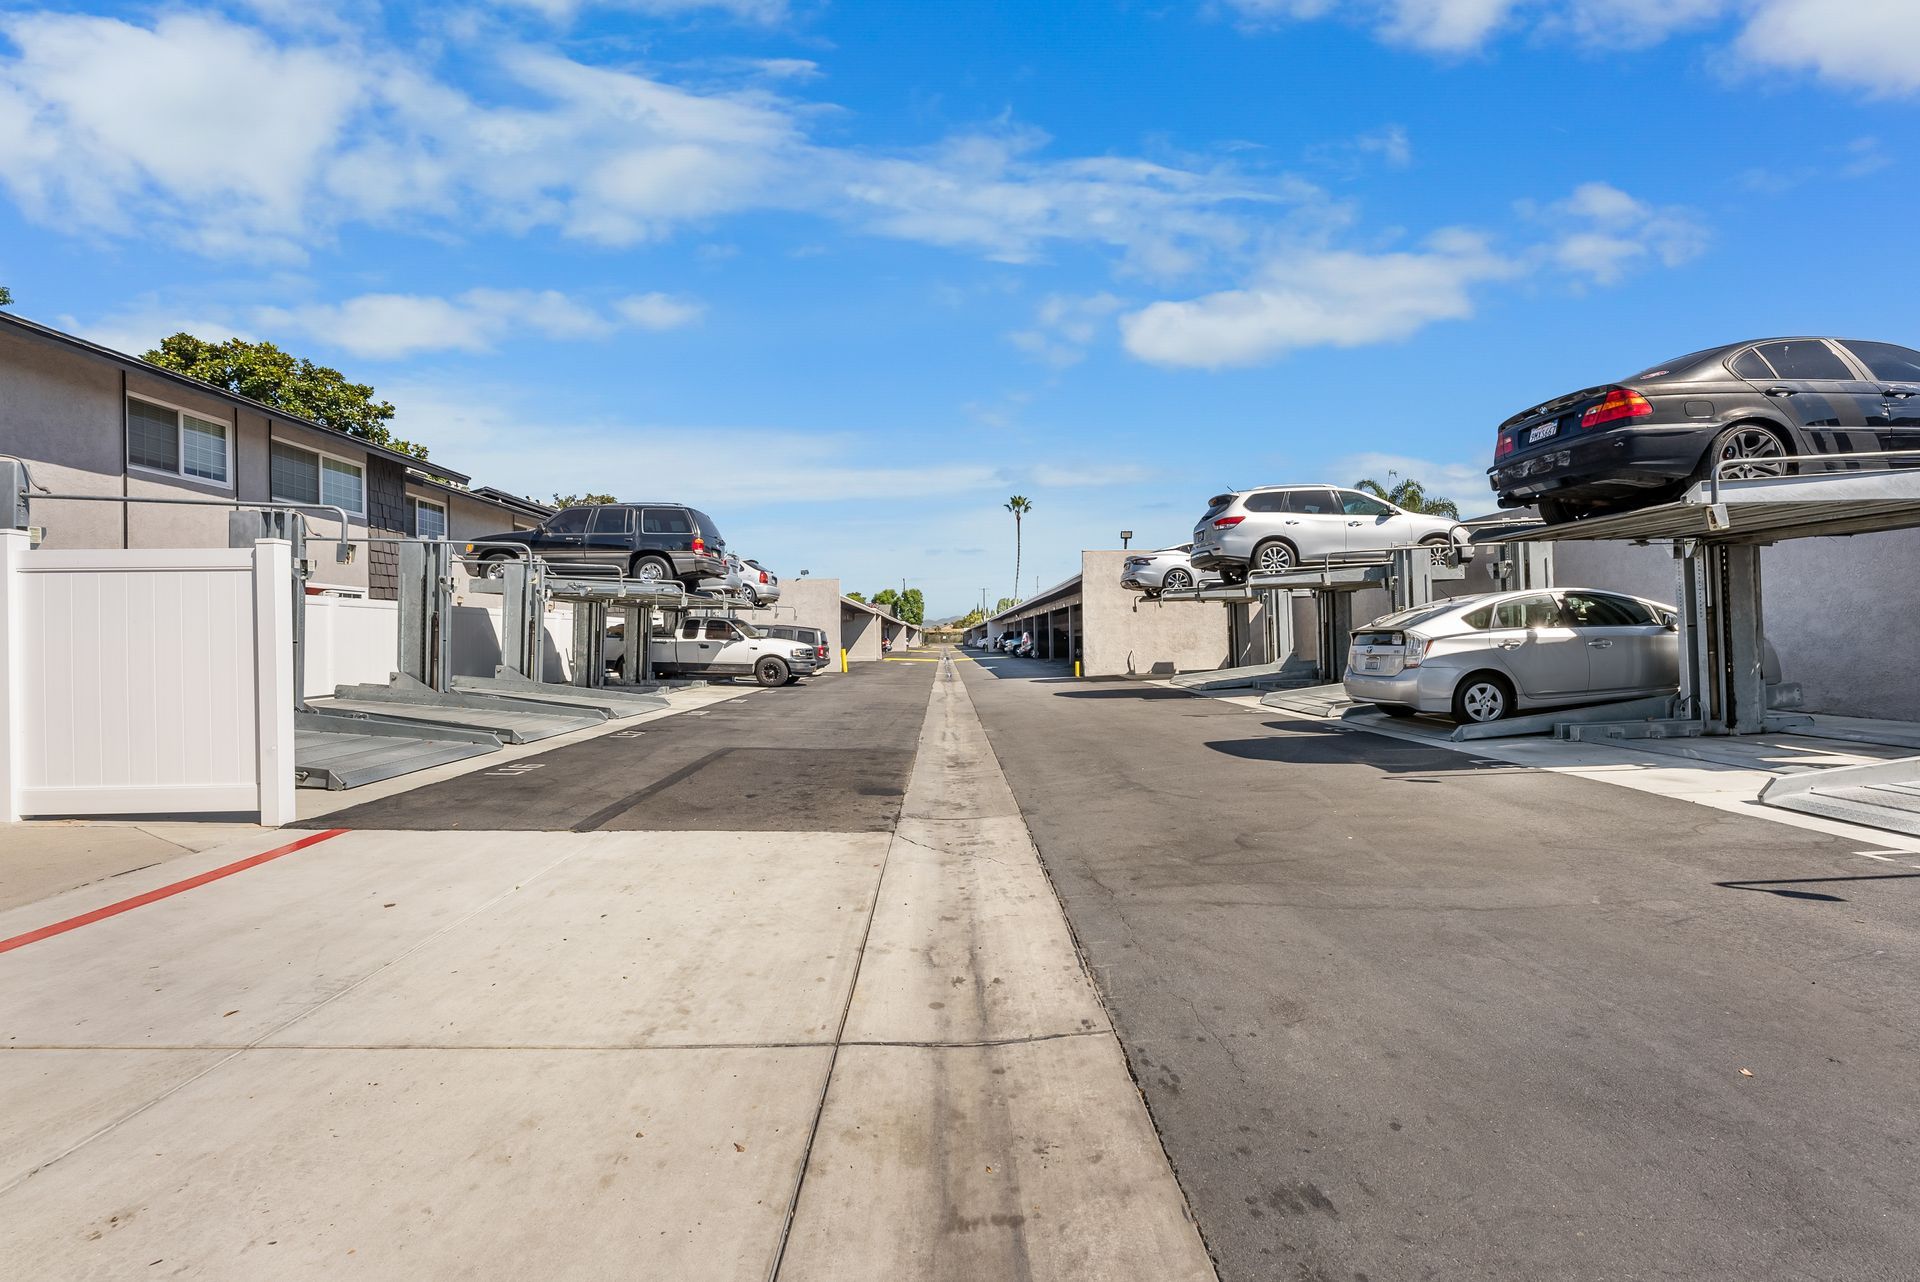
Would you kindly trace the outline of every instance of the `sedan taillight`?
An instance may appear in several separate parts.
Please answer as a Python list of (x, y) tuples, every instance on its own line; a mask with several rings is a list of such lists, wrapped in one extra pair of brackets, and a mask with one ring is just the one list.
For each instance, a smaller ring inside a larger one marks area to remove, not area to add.
[(1403, 667), (1412, 668), (1420, 666), (1432, 645), (1432, 639), (1416, 633), (1406, 633), (1403, 655)]
[(1631, 389), (1617, 389), (1610, 392), (1598, 403), (1586, 410), (1581, 419), (1581, 427), (1585, 429), (1618, 421), (1651, 416), (1654, 409), (1643, 395)]

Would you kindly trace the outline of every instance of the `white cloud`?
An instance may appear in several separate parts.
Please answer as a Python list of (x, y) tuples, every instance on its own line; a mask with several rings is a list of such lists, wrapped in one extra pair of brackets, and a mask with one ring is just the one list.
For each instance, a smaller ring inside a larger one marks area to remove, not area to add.
[(324, 28), (274, 35), (218, 17), (168, 15), (149, 28), (114, 19), (47, 14), (0, 19), (19, 56), (0, 60), (0, 181), (32, 219), (65, 229), (162, 238), (206, 254), (296, 257), (356, 222), (455, 236), (486, 228), (521, 234), (540, 229), (615, 247), (647, 242), (729, 214), (763, 210), (814, 213), (873, 234), (946, 246), (1013, 263), (1037, 260), (1054, 244), (1109, 246), (1140, 274), (1167, 276), (1242, 250), (1253, 234), (1246, 214), (1256, 207), (1320, 213), (1325, 195), (1300, 181), (1254, 179), (1224, 165), (1157, 162), (1121, 156), (1049, 158), (1046, 136), (1011, 124), (962, 134), (920, 148), (884, 151), (822, 144), (811, 136), (813, 122), (834, 109), (770, 92), (769, 81), (798, 86), (814, 68), (800, 60), (750, 64), (735, 88), (684, 88), (635, 70), (595, 66), (486, 32), (469, 35), (461, 51), (482, 65), (473, 93), (438, 79), (420, 55)]
[(1374, 254), (1326, 249), (1286, 254), (1274, 259), (1251, 285), (1190, 300), (1158, 302), (1121, 319), (1125, 346), (1135, 357), (1155, 364), (1215, 369), (1270, 360), (1297, 349), (1323, 346), (1350, 347), (1403, 339), (1434, 322), (1463, 319), (1473, 315), (1475, 287), (1519, 274), (1520, 264), (1494, 251), (1483, 237), (1465, 230), (1438, 232), (1417, 250)]
[(1549, 256), (1564, 270), (1595, 285), (1614, 285), (1638, 264), (1651, 258), (1668, 267), (1678, 266), (1705, 251), (1709, 233), (1689, 212), (1678, 207), (1654, 206), (1604, 182), (1592, 182), (1579, 186), (1569, 197), (1545, 208), (1545, 219), (1564, 228), (1548, 249)]
[(503, 8), (531, 11), (552, 20), (561, 21), (571, 20), (584, 10), (595, 8), (622, 10), (658, 17), (676, 17), (708, 10), (717, 11), (743, 21), (772, 24), (787, 15), (786, 0), (494, 0)]
[(624, 323), (657, 332), (693, 322), (700, 314), (700, 305), (661, 294), (637, 295), (614, 303), (614, 317), (557, 291), (509, 290), (478, 288), (453, 297), (395, 294), (368, 294), (338, 302), (253, 310), (254, 325), (268, 334), (302, 336), (356, 356), (373, 359), (400, 359), (427, 351), (487, 352), (529, 335), (558, 340), (588, 340), (608, 337)]
[(1887, 96), (1920, 91), (1920, 63), (1914, 55), (1920, 44), (1920, 5), (1911, 0), (1762, 0), (1736, 44), (1738, 54), (1768, 65), (1813, 71), (1823, 79)]
[(162, 229), (207, 252), (287, 255), (306, 226), (306, 204), (315, 171), (341, 143), (356, 102), (367, 90), (363, 72), (348, 60), (302, 48), (283, 48), (256, 31), (213, 18), (181, 14), (162, 16), (150, 30), (107, 18), (43, 14), (0, 18), (0, 31), (22, 51), (21, 58), (0, 62), (0, 180), (28, 215), (44, 222), (66, 220), (120, 234)]
[(1364, 25), (1385, 41), (1452, 56), (1480, 51), (1503, 32), (1524, 30), (1570, 41), (1600, 53), (1658, 43), (1684, 30), (1715, 26), (1732, 30), (1732, 53), (1746, 65), (1807, 71), (1829, 82), (1884, 97), (1920, 92), (1920, 66), (1910, 54), (1920, 39), (1920, 7), (1911, 0), (1343, 0), (1225, 0), (1249, 27), (1260, 28), (1291, 22), (1336, 18)]
[(1079, 362), (1107, 319), (1124, 306), (1123, 300), (1108, 292), (1082, 297), (1058, 294), (1046, 296), (1037, 309), (1033, 328), (1010, 333), (1007, 337), (1017, 348), (1056, 368), (1065, 368)]
[(615, 304), (615, 310), (629, 323), (639, 328), (651, 331), (665, 331), (694, 324), (704, 316), (705, 306), (700, 302), (657, 292), (626, 297)]

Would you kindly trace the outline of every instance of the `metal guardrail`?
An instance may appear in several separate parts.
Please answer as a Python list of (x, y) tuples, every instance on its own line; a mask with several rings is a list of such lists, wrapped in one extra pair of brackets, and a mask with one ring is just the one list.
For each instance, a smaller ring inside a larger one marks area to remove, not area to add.
[[(1855, 462), (1870, 460), (1902, 458), (1920, 460), (1920, 449), (1817, 454), (1781, 455), (1777, 462), (1762, 462), (1761, 466), (1781, 466), (1780, 477), (1723, 478), (1723, 469), (1756, 466), (1755, 460), (1722, 459), (1715, 462), (1708, 476), (1709, 502), (1720, 503), (1720, 488), (1723, 480), (1739, 479), (1756, 480), (1785, 479), (1788, 475), (1787, 468), (1808, 462)], [(1852, 474), (1850, 469), (1829, 469), (1818, 472), (1798, 474), (1798, 479), (1817, 480)]]

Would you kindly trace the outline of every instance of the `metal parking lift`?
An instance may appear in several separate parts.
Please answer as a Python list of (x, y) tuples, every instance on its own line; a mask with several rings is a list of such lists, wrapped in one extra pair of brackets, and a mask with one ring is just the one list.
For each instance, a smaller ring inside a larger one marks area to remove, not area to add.
[[(1435, 583), (1464, 580), (1465, 568), (1455, 557), (1436, 558), (1430, 546), (1395, 549), (1379, 560), (1327, 564), (1271, 575), (1251, 575), (1241, 584), (1165, 591), (1156, 598), (1163, 603), (1202, 602), (1225, 604), (1230, 611), (1230, 629), (1236, 651), (1250, 649), (1261, 657), (1255, 664), (1175, 678), (1175, 683), (1193, 688), (1214, 688), (1237, 685), (1308, 685), (1336, 680), (1352, 629), (1354, 593), (1375, 588), (1387, 591), (1396, 611), (1433, 601)], [(1310, 663), (1297, 658), (1291, 603), (1295, 593), (1308, 593), (1315, 603), (1318, 658)], [(1262, 606), (1258, 625), (1254, 619), (1254, 605)]]
[[(505, 692), (533, 689), (570, 692), (571, 698), (616, 706), (666, 707), (666, 700), (653, 693), (672, 683), (655, 680), (651, 653), (655, 618), (674, 619), (699, 605), (726, 605), (725, 599), (689, 593), (679, 584), (640, 581), (621, 577), (554, 573), (543, 561), (507, 563), (500, 578), (475, 580), (473, 590), (503, 596), (503, 659), (490, 688)], [(570, 641), (571, 688), (541, 681), (545, 605), (554, 600), (573, 605), (573, 632)], [(623, 679), (608, 679), (604, 644), (611, 615), (621, 616), (627, 655)], [(464, 689), (483, 679), (459, 678)]]
[[(1786, 461), (1795, 474), (1734, 481), (1723, 476), (1724, 463), (1674, 501), (1639, 510), (1508, 532), (1501, 537), (1516, 545), (1573, 541), (1671, 542), (1677, 563), (1676, 600), (1681, 642), (1680, 690), (1666, 716), (1571, 725), (1555, 732), (1579, 740), (1807, 731), (1812, 719), (1774, 706), (1795, 701), (1797, 686), (1768, 687), (1763, 666), (1765, 647), (1761, 548), (1790, 539), (1840, 536), (1920, 527), (1920, 450), (1797, 456)], [(1805, 471), (1813, 463), (1846, 470)]]

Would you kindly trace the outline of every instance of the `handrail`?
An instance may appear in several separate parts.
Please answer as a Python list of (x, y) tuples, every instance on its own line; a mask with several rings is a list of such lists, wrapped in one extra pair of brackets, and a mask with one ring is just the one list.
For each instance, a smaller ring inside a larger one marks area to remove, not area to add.
[[(1893, 450), (1889, 451), (1865, 451), (1845, 453), (1785, 455), (1779, 456), (1778, 465), (1783, 468), (1781, 475), (1785, 477), (1784, 467), (1807, 462), (1851, 461), (1902, 458), (1920, 459), (1920, 450)], [(1709, 502), (1719, 503), (1723, 467), (1755, 467), (1757, 460), (1720, 459), (1715, 461), (1709, 475)], [(1829, 470), (1816, 473), (1801, 479), (1809, 479), (1846, 474)], [(1744, 478), (1749, 479), (1771, 479), (1767, 478)]]
[(337, 505), (319, 503), (307, 504), (275, 501), (199, 498), (178, 498), (151, 496), (68, 494), (50, 492), (42, 489), (41, 498), (57, 501), (86, 501), (227, 507), (239, 510), (281, 510), (294, 512), (305, 523), (308, 512), (322, 512), (332, 515), (339, 524), (336, 559), (343, 564), (350, 562), (352, 556), (349, 517), (345, 510)]

